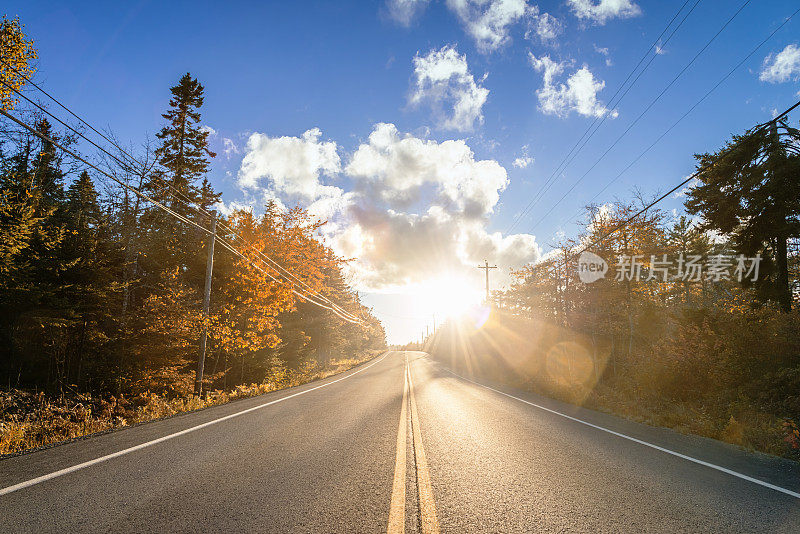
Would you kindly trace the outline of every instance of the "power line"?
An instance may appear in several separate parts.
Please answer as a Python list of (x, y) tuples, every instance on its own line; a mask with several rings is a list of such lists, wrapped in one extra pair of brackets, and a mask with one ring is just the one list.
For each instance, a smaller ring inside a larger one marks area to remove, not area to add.
[[(628, 225), (651, 208), (693, 180), (701, 173), (709, 170), (717, 164), (713, 161), (712, 162), (699, 168), (689, 176), (668, 191), (649, 203), (632, 216), (623, 221), (606, 233), (572, 253), (560, 266), (566, 266), (569, 260), (573, 259), (581, 253), (598, 244), (611, 235)], [(774, 123), (783, 118), (800, 106), (800, 100), (772, 119), (756, 126), (748, 135), (753, 135), (758, 131)], [(721, 153), (722, 158), (736, 147), (729, 147)]]
[[(312, 295), (321, 299), (331, 305), (323, 307), (347, 316), (354, 322), (359, 322), (358, 317), (345, 310), (323, 295), (316, 291), (303, 281), (253, 245), (242, 238), (230, 227), (220, 221), (219, 226), (231, 233), (234, 240), (238, 240), (253, 249), (257, 254), (271, 263), (273, 268), (281, 275), (280, 270), (310, 291)], [(81, 132), (58, 117), (45, 108), (2, 80), (0, 80), (2, 84), (16, 93), (30, 103), (112, 158), (126, 170), (130, 170), (129, 163), (121, 161), (118, 157), (88, 138)], [(134, 163), (143, 168), (144, 165), (113, 141), (93, 127), (93, 126), (73, 112), (49, 93), (36, 84), (28, 77), (0, 58), (1, 61), (17, 73), (22, 76), (35, 87), (84, 124), (124, 154)], [(164, 186), (173, 191), (172, 197), (183, 201), (192, 209), (198, 213), (211, 217), (211, 213), (201, 207), (193, 205), (191, 199), (161, 179)], [(314, 299), (308, 301), (319, 305)], [(150, 197), (146, 197), (150, 201), (157, 205)], [(115, 179), (119, 184), (123, 183)]]
[[(563, 173), (566, 169), (577, 157), (581, 151), (602, 126), (608, 117), (610, 113), (605, 113), (597, 126), (592, 131), (592, 128), (598, 120), (597, 116), (587, 130), (591, 132), (567, 161), (564, 165), (553, 174), (552, 179), (540, 191), (530, 208), (531, 209), (541, 200), (557, 179), (559, 173)], [(658, 54), (650, 55), (650, 59), (644, 67), (636, 76), (628, 86), (614, 105), (610, 101), (608, 106), (612, 108), (619, 105), (624, 98), (655, 59)], [(685, 21), (698, 5), (700, 0), (697, 1), (673, 30), (668, 37), (661, 45), (664, 46), (668, 43)]]
[[(608, 113), (604, 113), (599, 125), (591, 133), (582, 145), (581, 142), (600, 119), (596, 117), (549, 176), (538, 193), (515, 218), (511, 225), (505, 231), (507, 235), (538, 202), (556, 179), (557, 175), (567, 167), (606, 120)], [(617, 106), (653, 61), (658, 54), (653, 54), (650, 60), (631, 83), (619, 99), (615, 101), (616, 97), (625, 87), (627, 83), (655, 47), (660, 43), (663, 36), (686, 6), (690, 0), (686, 0), (670, 20), (659, 35), (653, 42), (609, 100), (608, 107), (613, 108)], [(697, 0), (690, 10), (686, 14), (667, 39), (662, 45), (666, 44), (682, 25), (701, 0)], [(575, 156), (569, 160), (574, 151)]]
[[(732, 68), (693, 105), (630, 163), (589, 200), (589, 204), (596, 199), (612, 185), (626, 172), (632, 167), (648, 152), (703, 102), (738, 69), (749, 59), (786, 24), (796, 15), (800, 12), (799, 8), (787, 18), (766, 37), (759, 43), (741, 60)], [(578, 216), (582, 210), (578, 210), (571, 218)], [(794, 108), (794, 106), (782, 114), (785, 115)]]
[[(149, 202), (181, 221), (194, 227), (207, 234), (211, 233), (201, 225), (183, 216), (144, 193), (118, 179), (109, 173), (99, 168), (82, 157), (75, 152), (67, 148), (51, 137), (41, 132), (13, 116), (4, 110), (0, 109), (0, 114), (26, 129), (33, 134), (50, 143), (118, 184)], [(364, 323), (356, 318), (350, 318), (338, 312), (333, 308), (320, 303), (298, 291), (292, 287), (291, 292), (302, 299), (331, 311), (344, 320), (364, 326)], [(274, 281), (280, 283), (278, 279), (263, 269), (231, 245), (225, 240), (218, 237), (217, 239), (223, 247), (246, 261)]]
[(739, 8), (712, 37), (678, 73), (667, 85), (629, 125), (586, 171), (572, 185), (550, 208), (543, 216), (538, 219), (533, 228), (538, 227), (552, 212), (585, 178), (641, 119), (694, 63), (699, 57), (716, 39), (727, 27), (742, 10), (748, 5), (751, 0), (746, 0)]

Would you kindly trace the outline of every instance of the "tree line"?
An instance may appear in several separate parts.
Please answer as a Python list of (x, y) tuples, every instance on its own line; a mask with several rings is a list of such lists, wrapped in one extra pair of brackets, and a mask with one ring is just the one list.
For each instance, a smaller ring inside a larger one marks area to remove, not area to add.
[[(494, 293), (495, 309), (489, 321), (478, 329), (471, 319), (449, 322), (427, 344), (428, 350), (463, 369), (580, 403), (782, 454), (787, 443), (799, 451), (800, 392), (800, 315), (796, 308), (800, 285), (800, 133), (785, 116), (732, 137), (719, 151), (697, 155), (697, 176), (685, 193), (685, 213), (676, 216), (655, 206), (638, 190), (631, 199), (586, 207), (580, 235), (562, 240), (539, 262), (515, 271), (512, 286)], [(596, 280), (583, 281), (581, 252), (585, 248), (608, 265), (604, 276), (599, 274), (602, 264), (598, 259)]]
[[(17, 19), (3, 18), (0, 28), (2, 55), (2, 107), (35, 128), (33, 133), (4, 118), (0, 124), (0, 382), (7, 387), (40, 388), (51, 392), (82, 391), (117, 394), (153, 391), (172, 395), (190, 392), (201, 332), (209, 332), (205, 387), (224, 388), (266, 380), (285, 369), (324, 364), (333, 358), (352, 357), (386, 345), (383, 327), (348, 284), (344, 269), (348, 260), (339, 257), (318, 238), (321, 223), (300, 208), (284, 210), (271, 201), (263, 207), (263, 216), (241, 208), (219, 217), (209, 317), (201, 313), (209, 234), (210, 216), (221, 198), (207, 178), (214, 155), (209, 146), (208, 131), (201, 126), (204, 86), (188, 72), (172, 87), (161, 130), (139, 148), (122, 150), (111, 133), (105, 134), (116, 144), (109, 154), (97, 155), (96, 165), (116, 178), (114, 182), (55, 146), (81, 147), (74, 132), (58, 129), (41, 110), (22, 105), (12, 89), (21, 90), (34, 71), (35, 49)], [(343, 319), (340, 314), (309, 302), (297, 293), (328, 299), (359, 318), (360, 325)], [(265, 261), (265, 256), (287, 271)]]

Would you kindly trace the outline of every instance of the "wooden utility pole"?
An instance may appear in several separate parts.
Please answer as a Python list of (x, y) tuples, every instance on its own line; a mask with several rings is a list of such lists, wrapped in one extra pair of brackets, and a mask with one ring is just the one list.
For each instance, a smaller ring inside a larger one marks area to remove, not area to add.
[[(216, 234), (217, 218), (215, 212), (212, 212), (211, 232), (208, 247), (203, 308), (203, 315), (204, 319), (208, 317), (209, 312), (213, 265), (213, 258)], [(202, 394), (202, 385), (204, 370), (204, 363), (205, 359), (208, 335), (207, 328), (204, 327), (200, 342), (200, 351), (196, 373), (195, 390), (195, 394), (199, 396)]]
[(485, 260), (485, 266), (478, 266), (479, 269), (485, 270), (486, 290), (486, 296), (485, 301), (488, 306), (490, 302), (490, 297), (489, 274), (489, 270), (499, 268), (496, 266), (489, 266), (488, 261), (489, 260)]

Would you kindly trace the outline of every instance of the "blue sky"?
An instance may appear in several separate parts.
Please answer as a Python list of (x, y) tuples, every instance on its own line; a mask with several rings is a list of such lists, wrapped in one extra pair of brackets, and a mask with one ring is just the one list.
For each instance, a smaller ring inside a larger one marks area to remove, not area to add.
[[(213, 129), (212, 142), (218, 154), (209, 177), (226, 204), (261, 206), (265, 198), (275, 197), (288, 206), (298, 203), (331, 220), (324, 238), (343, 254), (360, 258), (354, 265), (352, 279), (385, 322), (392, 343), (415, 337), (437, 312), (440, 317), (481, 296), (483, 275), (474, 267), (485, 257), (500, 266), (495, 281), (506, 282), (509, 271), (548, 252), (559, 231), (573, 236), (578, 230), (573, 215), (798, 7), (794, 1), (751, 1), (642, 119), (561, 203), (555, 204), (736, 11), (744, 2), (701, 0), (620, 103), (609, 107), (609, 100), (684, 1), (570, 0), (534, 3), (521, 0), (475, 0), (359, 2), (47, 2), (29, 0), (4, 4), (7, 15), (19, 15), (40, 53), (38, 81), (94, 125), (111, 128), (119, 138), (137, 144), (160, 128), (170, 86), (187, 70), (207, 88), (202, 123)], [(729, 135), (768, 119), (798, 99), (800, 68), (800, 14), (780, 30), (677, 127), (595, 201), (628, 198), (635, 185), (649, 195), (669, 188), (693, 171), (693, 153), (717, 149)], [(604, 124), (532, 210), (505, 233), (594, 118), (605, 116)], [(663, 208), (680, 210), (681, 199), (669, 199)], [(678, 21), (696, 4), (689, 0)]]

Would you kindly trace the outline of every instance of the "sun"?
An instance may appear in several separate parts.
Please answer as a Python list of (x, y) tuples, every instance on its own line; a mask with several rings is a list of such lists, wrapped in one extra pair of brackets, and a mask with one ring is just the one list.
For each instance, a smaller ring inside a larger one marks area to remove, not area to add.
[(442, 276), (421, 284), (418, 288), (416, 297), (418, 309), (423, 313), (436, 315), (438, 321), (457, 317), (481, 305), (483, 298), (483, 293), (478, 289), (474, 287), (474, 283), (457, 276)]

